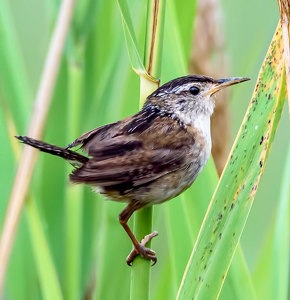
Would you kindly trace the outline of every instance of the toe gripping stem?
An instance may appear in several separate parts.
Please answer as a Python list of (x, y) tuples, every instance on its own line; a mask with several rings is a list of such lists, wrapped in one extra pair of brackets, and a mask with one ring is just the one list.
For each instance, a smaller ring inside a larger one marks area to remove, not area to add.
[(156, 265), (157, 259), (154, 251), (148, 248), (146, 248), (146, 244), (154, 237), (158, 235), (158, 234), (157, 230), (145, 236), (140, 243), (138, 241), (133, 233), (129, 227), (127, 223), (131, 216), (136, 210), (144, 206), (138, 202), (130, 202), (120, 214), (119, 217), (119, 221), (127, 233), (131, 240), (135, 248), (131, 251), (126, 260), (127, 264), (131, 266), (133, 261), (137, 255), (139, 255), (145, 259), (154, 261), (152, 265)]

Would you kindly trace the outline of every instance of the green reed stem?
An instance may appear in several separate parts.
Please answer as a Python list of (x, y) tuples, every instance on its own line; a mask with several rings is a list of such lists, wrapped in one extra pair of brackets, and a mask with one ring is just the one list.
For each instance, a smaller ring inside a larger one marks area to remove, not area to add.
[(53, 261), (43, 229), (43, 226), (34, 200), (31, 196), (26, 203), (27, 220), (30, 232), (31, 239), (31, 243), (35, 259), (39, 277), (39, 282), (41, 287), (41, 291), (44, 299), (49, 300), (49, 299), (60, 300), (64, 299), (62, 293), (55, 267)]
[[(80, 299), (81, 264), (82, 250), (82, 225), (83, 203), (82, 205), (83, 197), (83, 187), (76, 185), (70, 185), (67, 187), (66, 198), (66, 299)], [(82, 95), (82, 78), (83, 74), (81, 66), (82, 60), (82, 51), (75, 44), (69, 65), (69, 91), (68, 114), (68, 127), (67, 129), (68, 143), (74, 140), (80, 133), (80, 107)]]
[[(145, 44), (145, 67), (148, 73), (152, 78), (145, 75), (140, 75), (140, 107), (142, 107), (148, 95), (149, 95), (158, 87), (161, 68), (161, 60), (163, 35), (165, 8), (165, 0), (148, 0), (147, 13), (147, 24)], [(134, 261), (131, 274), (131, 299), (149, 299), (150, 274), (151, 266), (152, 262), (137, 257)], [(134, 231), (138, 240), (140, 240), (146, 235), (152, 232), (153, 207), (146, 207), (135, 213), (134, 224)], [(150, 242), (146, 247), (150, 247)], [(157, 77), (157, 81), (153, 79)]]

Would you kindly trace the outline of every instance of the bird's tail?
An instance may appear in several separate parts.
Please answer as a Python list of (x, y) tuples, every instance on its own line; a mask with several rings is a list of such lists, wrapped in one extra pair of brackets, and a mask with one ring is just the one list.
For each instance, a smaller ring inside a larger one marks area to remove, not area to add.
[(89, 158), (69, 149), (63, 148), (53, 145), (37, 140), (24, 136), (16, 136), (17, 139), (26, 144), (38, 149), (43, 152), (47, 152), (47, 153), (61, 157), (69, 161), (73, 164), (74, 162), (83, 163), (87, 162)]

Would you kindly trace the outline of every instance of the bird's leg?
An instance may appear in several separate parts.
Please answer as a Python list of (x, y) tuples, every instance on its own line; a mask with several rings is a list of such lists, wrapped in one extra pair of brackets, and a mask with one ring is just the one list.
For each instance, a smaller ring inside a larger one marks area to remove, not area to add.
[(153, 266), (157, 261), (157, 259), (155, 255), (155, 251), (145, 247), (148, 242), (154, 237), (158, 235), (159, 234), (155, 231), (150, 234), (145, 236), (140, 243), (138, 241), (130, 229), (127, 223), (133, 213), (138, 209), (142, 207), (143, 207), (143, 205), (137, 202), (130, 202), (120, 214), (119, 217), (119, 221), (127, 233), (131, 240), (135, 248), (131, 251), (126, 260), (127, 264), (131, 266), (133, 261), (137, 255), (139, 255), (144, 258), (148, 260), (152, 260), (153, 262)]

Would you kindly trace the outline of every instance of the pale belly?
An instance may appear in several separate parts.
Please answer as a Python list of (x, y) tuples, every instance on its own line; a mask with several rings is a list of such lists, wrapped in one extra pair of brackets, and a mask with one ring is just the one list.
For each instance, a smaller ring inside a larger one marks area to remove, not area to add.
[(141, 201), (147, 202), (151, 204), (158, 204), (171, 199), (177, 196), (189, 188), (203, 169), (209, 158), (210, 152), (208, 153), (202, 153), (197, 160), (195, 156), (194, 161), (189, 164), (184, 168), (174, 172), (168, 174), (160, 178), (150, 186), (150, 191), (146, 197), (142, 197), (142, 188), (138, 193), (143, 199)]

